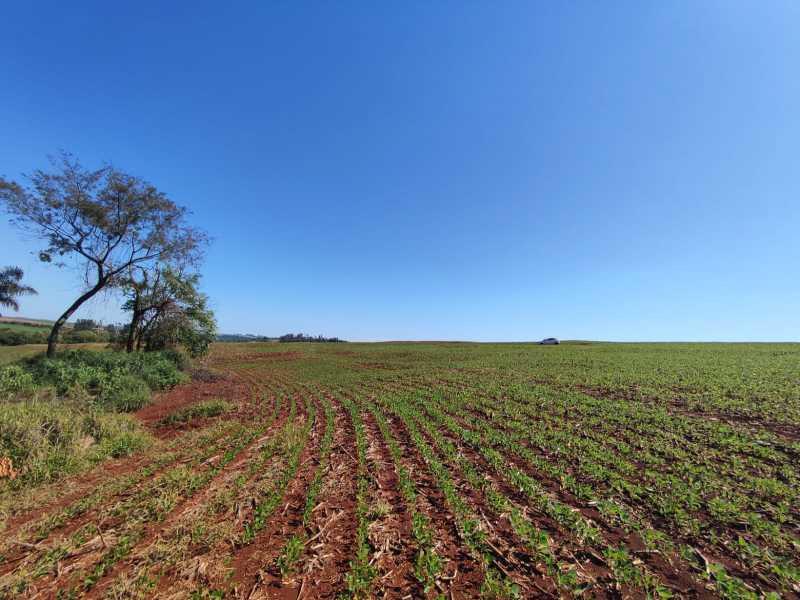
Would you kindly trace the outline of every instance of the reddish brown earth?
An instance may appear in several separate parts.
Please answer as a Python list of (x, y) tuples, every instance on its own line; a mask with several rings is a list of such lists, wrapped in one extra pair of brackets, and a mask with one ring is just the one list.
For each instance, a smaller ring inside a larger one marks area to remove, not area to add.
[[(355, 484), (354, 475), (356, 468), (354, 430), (346, 412), (340, 403), (329, 395), (335, 410), (335, 427), (329, 465), (325, 474), (318, 504), (313, 510), (303, 557), (304, 564), (298, 577), (299, 581), (290, 581), (288, 594), (282, 597), (294, 597), (306, 599), (334, 599), (344, 589), (344, 577), (349, 570), (349, 562), (353, 556), (356, 523), (355, 512)], [(272, 589), (273, 597), (281, 597), (279, 590)]]
[(448, 508), (443, 495), (420, 454), (416, 449), (407, 431), (398, 418), (388, 417), (388, 423), (395, 437), (400, 442), (403, 453), (403, 464), (409, 471), (416, 484), (418, 493), (418, 501), (422, 511), (428, 516), (435, 532), (435, 550), (445, 561), (444, 569), (446, 580), (441, 586), (442, 591), (446, 590), (453, 598), (471, 598), (479, 596), (483, 577), (479, 564), (461, 542), (455, 520)]
[[(587, 598), (645, 598), (644, 591), (620, 580), (602, 550), (582, 544), (571, 530), (534, 504), (503, 472), (486, 462), (485, 451), (457, 428), (426, 431), (436, 412), (418, 407), (416, 426), (437, 459), (429, 464), (412, 437), (415, 425), (381, 395), (396, 397), (443, 387), (463, 391), (465, 384), (393, 376), (391, 361), (365, 361), (354, 351), (334, 350), (337, 365), (355, 356), (345, 369), (367, 379), (361, 383), (326, 387), (293, 372), (306, 361), (312, 374), (316, 358), (303, 352), (253, 352), (245, 350), (223, 354), (210, 361), (218, 376), (190, 382), (157, 396), (153, 404), (134, 414), (157, 441), (149, 451), (109, 462), (64, 481), (66, 494), (43, 493), (42, 502), (13, 514), (4, 527), (0, 544), (0, 598), (114, 597), (280, 599), (330, 599), (348, 597), (348, 578), (356, 550), (356, 475), (358, 471), (356, 432), (347, 407), (358, 406), (367, 442), (366, 454), (369, 564), (375, 571), (367, 598), (470, 599), (485, 596), (487, 576), (494, 569), (517, 586), (520, 598), (565, 598), (570, 594), (512, 525), (511, 516), (494, 510), (489, 489), (501, 494), (537, 530), (547, 535), (548, 547), (559, 564), (575, 568)], [(596, 526), (606, 548), (622, 548), (679, 598), (718, 598), (699, 567), (675, 553), (647, 551), (643, 538), (603, 515), (595, 506), (571, 494), (560, 481), (512, 454), (503, 454), (509, 464), (540, 484), (548, 496)], [(415, 488), (416, 510), (426, 516), (443, 566), (432, 589), (426, 593), (415, 571), (416, 545), (412, 525), (412, 511), (401, 492), (398, 465), (410, 473)], [(455, 492), (479, 524), (486, 553), (481, 557), (469, 548), (463, 527), (431, 464), (445, 464)], [(696, 548), (703, 561), (719, 562), (749, 587), (775, 586), (701, 540), (675, 534), (674, 538)], [(308, 521), (302, 522), (308, 490), (322, 462), (321, 443), (325, 428), (323, 401), (330, 401), (334, 416), (333, 442), (325, 468), (321, 470), (322, 488)], [(274, 487), (287, 463), (287, 436), (309, 423), (308, 399), (316, 412), (300, 455), (297, 471), (284, 487)], [(163, 419), (199, 401), (220, 398), (233, 408), (219, 416), (166, 426)], [(252, 539), (243, 537), (245, 525), (251, 523), (259, 501), (276, 488), (280, 500)], [(478, 405), (450, 416), (457, 425), (471, 432), (472, 416), (490, 421), (503, 431), (503, 423)], [(289, 538), (300, 537), (303, 545), (292, 572), (281, 574), (277, 561)], [(377, 407), (401, 451), (397, 465), (394, 458), (370, 407)], [(98, 500), (48, 527), (48, 519), (74, 506), (97, 489)], [(177, 471), (200, 484), (173, 490), (163, 481)], [(137, 480), (107, 493), (105, 488), (149, 466), (154, 467)], [(555, 455), (530, 443), (523, 446), (544, 460), (555, 460)], [(436, 443), (443, 439), (457, 449), (457, 461)], [(152, 466), (169, 447), (177, 453), (162, 465)], [(153, 498), (171, 502), (163, 511), (146, 503)], [(200, 445), (198, 436), (217, 431), (219, 436)], [(484, 484), (476, 485), (469, 463), (483, 476)], [(647, 507), (629, 503), (644, 515)], [(134, 512), (144, 520), (132, 523)]]
[[(280, 572), (276, 565), (276, 561), (283, 546), (292, 535), (300, 533), (302, 526), (302, 514), (305, 507), (306, 494), (310, 483), (319, 464), (319, 443), (324, 425), (321, 418), (321, 407), (317, 405), (317, 414), (307, 443), (300, 456), (298, 471), (287, 486), (281, 502), (266, 524), (253, 541), (242, 547), (235, 549), (232, 559), (233, 578), (231, 584), (237, 596), (243, 596), (249, 598), (274, 597), (282, 588), (288, 589), (287, 597), (291, 596), (291, 588), (284, 585)], [(309, 417), (305, 414), (304, 419)]]
[[(151, 432), (160, 437), (165, 438), (173, 437), (177, 432), (187, 428), (186, 424), (166, 426), (161, 423), (166, 417), (198, 402), (217, 398), (226, 400), (232, 403), (241, 411), (245, 411), (247, 407), (247, 402), (252, 392), (250, 386), (241, 378), (232, 373), (218, 376), (211, 381), (197, 381), (178, 386), (166, 392), (157, 394), (152, 403), (136, 412), (135, 416), (145, 424)], [(202, 424), (195, 422), (194, 427)]]
[(380, 508), (371, 524), (368, 532), (371, 545), (376, 549), (374, 563), (378, 571), (378, 586), (384, 590), (384, 598), (404, 598), (410, 593), (418, 597), (423, 595), (423, 588), (413, 575), (415, 551), (411, 543), (413, 539), (411, 517), (399, 490), (399, 483), (388, 448), (371, 413), (365, 412), (363, 416), (368, 442), (367, 456), (369, 473), (373, 483), (370, 492), (369, 505)]

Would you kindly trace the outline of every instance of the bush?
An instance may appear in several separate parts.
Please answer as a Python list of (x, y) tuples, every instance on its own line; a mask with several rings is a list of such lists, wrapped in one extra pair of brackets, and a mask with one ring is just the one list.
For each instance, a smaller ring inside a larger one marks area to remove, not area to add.
[(188, 378), (178, 368), (184, 359), (177, 353), (140, 353), (130, 354), (79, 349), (60, 352), (54, 360), (42, 355), (0, 369), (0, 472), (0, 492), (54, 480), (63, 475), (77, 471), (106, 458), (124, 456), (146, 445), (150, 440), (133, 418), (118, 413), (137, 410), (149, 402), (151, 391), (172, 386)]
[(33, 376), (18, 365), (11, 365), (0, 369), (0, 400), (8, 400), (23, 395), (28, 395), (32, 393), (35, 387)]
[(176, 357), (171, 353), (154, 352), (150, 353), (136, 353), (104, 352), (82, 349), (74, 349), (61, 352), (54, 360), (40, 356), (27, 360), (24, 367), (32, 374), (37, 385), (53, 385), (59, 394), (65, 394), (76, 385), (83, 387), (93, 394), (101, 394), (105, 386), (118, 386), (110, 378), (129, 375), (144, 381), (151, 390), (159, 390), (171, 387), (187, 380), (187, 376), (178, 369)]
[(108, 371), (96, 366), (64, 360), (60, 358), (54, 359), (49, 359), (45, 357), (35, 357), (25, 362), (25, 368), (31, 375), (37, 386), (53, 386), (59, 395), (66, 395), (69, 390), (79, 387), (89, 391), (98, 392), (108, 375)]
[(192, 365), (189, 357), (181, 351), (174, 349), (166, 349), (157, 353), (174, 364), (176, 368), (182, 371), (186, 370)]
[(184, 355), (174, 351), (163, 351), (148, 353), (136, 353), (132, 355), (131, 363), (131, 372), (136, 374), (146, 381), (149, 387), (153, 390), (166, 389), (187, 381), (189, 377), (181, 371), (186, 367), (188, 362)]
[(54, 480), (66, 474), (75, 472), (109, 457), (121, 457), (140, 449), (149, 444), (150, 438), (130, 416), (99, 411), (84, 403), (50, 399), (0, 403), (0, 457), (9, 458), (18, 475), (16, 479), (0, 481), (0, 489), (6, 488), (17, 489), (27, 486)]
[(69, 329), (61, 337), (61, 341), (66, 344), (89, 343), (95, 343), (99, 341), (105, 341), (102, 339), (94, 331), (88, 330), (79, 330)]
[(132, 375), (115, 372), (105, 380), (97, 397), (98, 404), (105, 409), (120, 412), (131, 412), (139, 409), (150, 402), (150, 390), (143, 380)]
[(31, 331), (22, 331), (5, 328), (0, 328), (0, 346), (13, 346), (27, 344), (38, 344), (45, 343), (47, 339), (47, 335), (45, 332), (33, 330)]
[[(43, 344), (47, 342), (49, 332), (31, 327), (29, 331), (4, 327), (0, 327), (0, 346), (10, 346), (28, 344)], [(108, 333), (104, 331), (99, 332), (92, 330), (78, 330), (73, 328), (64, 330), (60, 337), (61, 341), (66, 344), (75, 344), (104, 342), (108, 341), (110, 337)]]

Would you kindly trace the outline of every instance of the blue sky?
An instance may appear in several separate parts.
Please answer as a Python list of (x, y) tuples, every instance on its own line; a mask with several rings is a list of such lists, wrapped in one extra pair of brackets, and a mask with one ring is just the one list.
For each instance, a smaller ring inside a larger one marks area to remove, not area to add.
[[(10, 178), (46, 164), (46, 156), (64, 147), (92, 167), (104, 161), (148, 179), (194, 212), (194, 220), (215, 238), (202, 273), (223, 331), (280, 334), (298, 330), (359, 340), (396, 339), (524, 340), (545, 337), (622, 340), (800, 340), (800, 35), (800, 3), (716, 2), (622, 2), (202, 3), (16, 2), (5, 7), (0, 56), (0, 173)], [(36, 264), (35, 245), (1, 220), (0, 264), (19, 264), (41, 294), (24, 301), (22, 315), (54, 319), (77, 291), (75, 274)], [(95, 300), (79, 315), (119, 321), (116, 298)]]

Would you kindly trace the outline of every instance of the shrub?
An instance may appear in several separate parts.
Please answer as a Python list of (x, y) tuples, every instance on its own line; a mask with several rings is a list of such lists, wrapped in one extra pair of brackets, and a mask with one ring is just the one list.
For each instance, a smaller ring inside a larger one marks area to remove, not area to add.
[(4, 487), (14, 489), (54, 480), (66, 474), (75, 472), (109, 457), (120, 457), (145, 447), (151, 440), (134, 419), (126, 415), (102, 412), (86, 404), (59, 400), (30, 400), (18, 402), (0, 402), (0, 457), (9, 459), (18, 474), (17, 479), (0, 482), (0, 490)]
[(102, 384), (97, 400), (98, 404), (105, 409), (120, 412), (131, 412), (139, 409), (150, 402), (150, 390), (143, 380), (132, 375), (116, 371), (111, 374)]
[(149, 402), (152, 389), (164, 389), (188, 379), (178, 368), (183, 359), (178, 353), (138, 353), (132, 354), (74, 349), (59, 353), (53, 360), (41, 355), (0, 369), (0, 460), (6, 476), (0, 479), (0, 492), (51, 481), (107, 458), (127, 455), (149, 443), (149, 438), (131, 417), (117, 413), (137, 410)]
[(88, 330), (77, 330), (74, 329), (68, 330), (61, 336), (61, 341), (68, 344), (79, 343), (94, 343), (99, 341), (103, 341), (94, 331)]
[(33, 376), (18, 365), (11, 365), (0, 369), (0, 400), (8, 400), (21, 395), (27, 395), (33, 392), (35, 386)]
[(84, 419), (84, 428), (97, 441), (97, 445), (91, 449), (90, 460), (94, 462), (101, 460), (108, 456), (115, 458), (126, 456), (147, 446), (150, 440), (135, 419), (126, 415), (114, 415), (112, 419), (106, 414), (95, 411), (91, 411)]
[(162, 356), (173, 363), (175, 367), (182, 371), (186, 370), (191, 366), (191, 362), (188, 356), (182, 352), (176, 349), (167, 349), (154, 354)]
[(11, 346), (27, 344), (38, 344), (45, 343), (47, 339), (46, 333), (34, 330), (30, 331), (22, 331), (5, 328), (0, 328), (0, 346)]
[(166, 389), (188, 380), (188, 376), (181, 371), (186, 360), (181, 353), (170, 351), (151, 353), (138, 353), (134, 356), (138, 357), (139, 361), (132, 370), (146, 381), (148, 386), (154, 390)]
[(108, 380), (122, 375), (129, 375), (144, 381), (151, 390), (165, 389), (186, 381), (188, 377), (178, 370), (175, 355), (160, 352), (140, 353), (101, 352), (83, 349), (72, 349), (59, 353), (55, 360), (41, 356), (30, 359), (25, 363), (25, 368), (32, 374), (37, 385), (50, 385), (55, 386), (59, 394), (65, 394), (76, 385), (82, 386), (94, 394), (102, 393), (103, 387), (119, 385)]
[(32, 376), (36, 385), (41, 386), (53, 386), (59, 395), (64, 395), (70, 390), (78, 386), (90, 391), (98, 391), (108, 377), (110, 369), (105, 369), (101, 366), (91, 364), (91, 361), (82, 361), (75, 354), (80, 353), (92, 354), (87, 351), (70, 351), (55, 359), (51, 359), (41, 356), (30, 359), (24, 363), (26, 369)]

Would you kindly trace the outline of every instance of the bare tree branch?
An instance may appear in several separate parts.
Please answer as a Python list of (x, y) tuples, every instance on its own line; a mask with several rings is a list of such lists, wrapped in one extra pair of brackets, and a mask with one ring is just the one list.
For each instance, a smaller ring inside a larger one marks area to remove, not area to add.
[(202, 255), (202, 248), (209, 238), (185, 223), (186, 209), (177, 205), (146, 181), (108, 166), (95, 170), (87, 170), (70, 154), (63, 153), (55, 159), (51, 159), (54, 168), (52, 172), (37, 170), (27, 177), (28, 187), (0, 178), (0, 201), (18, 227), (33, 233), (46, 244), (39, 255), (45, 262), (51, 262), (54, 256), (69, 257), (85, 266), (86, 289), (55, 322), (48, 343), (48, 355), (54, 355), (60, 327), (83, 303), (104, 288), (121, 285), (124, 278), (117, 280), (134, 266), (153, 268), (157, 263), (196, 262)]

